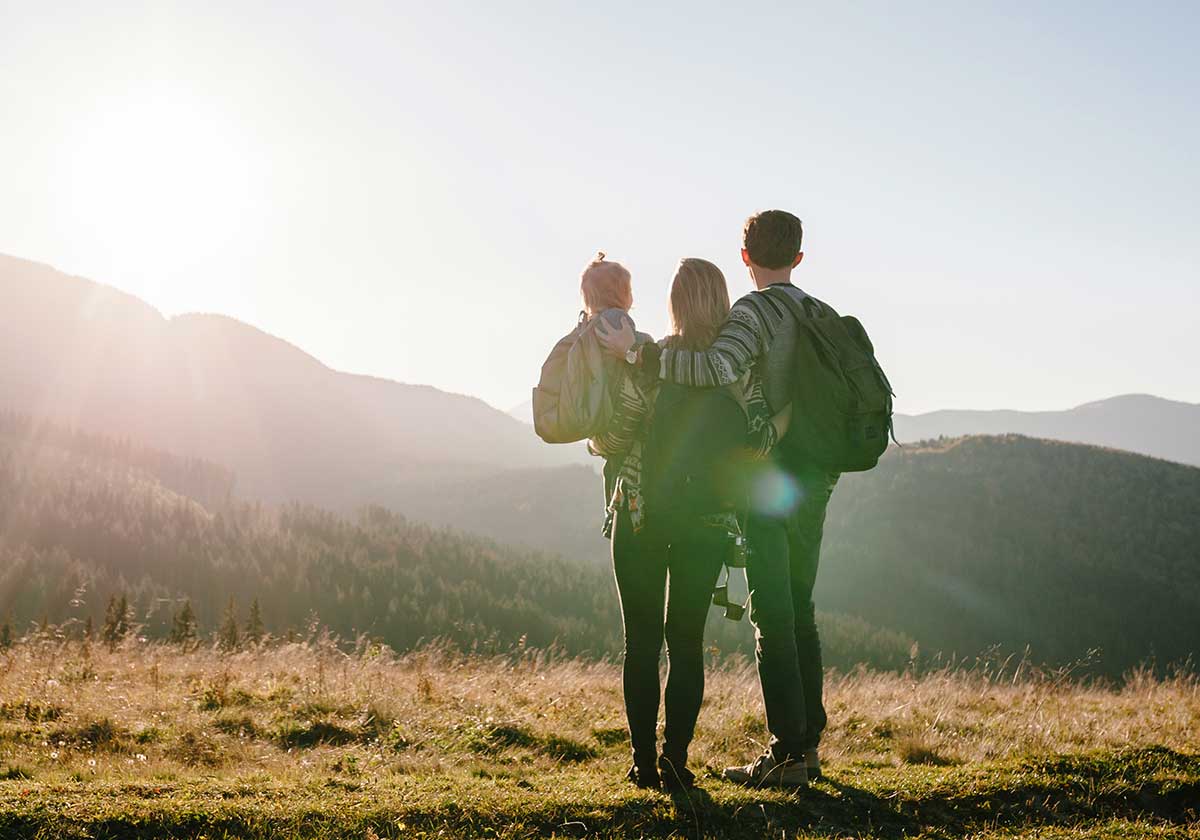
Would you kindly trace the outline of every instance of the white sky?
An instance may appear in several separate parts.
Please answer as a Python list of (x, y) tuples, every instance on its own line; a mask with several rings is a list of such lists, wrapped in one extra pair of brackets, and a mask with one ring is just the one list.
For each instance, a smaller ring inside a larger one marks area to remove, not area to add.
[(633, 270), (639, 327), (662, 334), (667, 284), (680, 256), (703, 256), (723, 266), (734, 296), (750, 288), (737, 256), (742, 219), (753, 210), (779, 205), (806, 222), (806, 257), (797, 283), (866, 322), (907, 413), (950, 407), (1058, 408), (1134, 390), (1200, 402), (1200, 208), (1199, 7), (1195, 4), (1009, 3), (758, 5), (749, 13), (729, 4), (452, 3), (318, 4), (35, 4), (0, 1), (0, 250), (126, 289), (166, 312), (224, 312), (294, 342), (334, 367), (475, 394), (504, 409), (527, 398), (545, 352), (575, 320), (578, 272), (598, 247)]

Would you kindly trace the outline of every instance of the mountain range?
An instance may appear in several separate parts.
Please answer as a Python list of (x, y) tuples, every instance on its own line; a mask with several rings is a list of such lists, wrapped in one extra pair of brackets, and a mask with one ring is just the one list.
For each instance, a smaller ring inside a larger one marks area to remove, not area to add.
[[(603, 512), (595, 463), (577, 446), (550, 446), (540, 443), (527, 423), (469, 396), (332, 370), (294, 345), (230, 318), (216, 315), (165, 317), (147, 303), (115, 289), (26, 260), (0, 255), (0, 410), (12, 410), (219, 463), (236, 473), (238, 494), (267, 502), (302, 501), (346, 512), (364, 504), (384, 504), (432, 523), (460, 527), (509, 543), (604, 562), (608, 547), (597, 531)], [(1187, 463), (1200, 463), (1200, 406), (1145, 396), (1123, 396), (1060, 412), (944, 411), (896, 418), (897, 436), (904, 442), (958, 435), (1011, 433), (1109, 446)], [(527, 401), (513, 411), (529, 416)]]
[[(1090, 402), (1070, 409), (1053, 411), (981, 410), (942, 410), (915, 415), (895, 414), (895, 434), (902, 444), (944, 437), (984, 434), (1017, 434), (1059, 441), (1083, 443), (1125, 450), (1192, 465), (1200, 465), (1200, 404), (1175, 401), (1144, 394), (1128, 394)], [(532, 423), (532, 403), (527, 400), (511, 408), (508, 413), (522, 422)]]
[(1031, 412), (1004, 410), (981, 411), (945, 410), (911, 416), (898, 414), (895, 419), (896, 436), (902, 443), (963, 435), (1012, 433), (1054, 440), (1084, 443), (1135, 452), (1185, 464), (1200, 465), (1200, 404), (1179, 402), (1142, 394), (1129, 394), (1088, 403), (1067, 410)]
[[(526, 424), (471, 397), (332, 370), (297, 347), (232, 319), (208, 314), (168, 318), (131, 295), (24, 260), (0, 256), (0, 412), (50, 421), (193, 458), (167, 471), (148, 448), (139, 462), (156, 466), (167, 490), (220, 507), (228, 497), (276, 503), (296, 501), (344, 512), (379, 503), (415, 520), (497, 539), (526, 551), (560, 556), (591, 580), (606, 580), (607, 543), (599, 534), (603, 503), (594, 464), (583, 466), (578, 448), (544, 446)], [(1200, 406), (1134, 394), (1058, 412), (947, 412), (897, 417), (898, 437), (908, 445), (891, 451), (874, 472), (844, 476), (830, 508), (818, 594), (870, 648), (892, 662), (910, 638), (929, 650), (971, 654), (994, 642), (1015, 650), (1027, 644), (1045, 661), (1066, 661), (1103, 647), (1109, 669), (1122, 669), (1153, 653), (1167, 662), (1200, 650), (1192, 618), (1200, 609), (1200, 468), (1194, 433), (1200, 426)], [(305, 514), (305, 528), (324, 528), (322, 514)], [(490, 549), (473, 544), (462, 556), (487, 556)], [(419, 528), (403, 540), (427, 540)], [(1098, 444), (1057, 443), (1028, 436)]]
[(501, 470), (581, 463), (578, 448), (543, 446), (525, 425), (473, 397), (332, 370), (294, 345), (233, 319), (217, 315), (188, 315), (166, 318), (143, 301), (112, 288), (57, 271), (45, 265), (0, 255), (0, 407), (222, 463), (236, 472), (242, 495), (267, 501), (301, 500), (340, 509), (370, 502), (387, 502), (392, 485), (423, 486), (489, 475)]

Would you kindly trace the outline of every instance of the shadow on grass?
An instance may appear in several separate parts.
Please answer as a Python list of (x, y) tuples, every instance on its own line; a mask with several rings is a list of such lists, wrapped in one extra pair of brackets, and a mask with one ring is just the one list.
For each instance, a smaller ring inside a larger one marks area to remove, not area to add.
[[(1180, 826), (1193, 825), (1200, 816), (1200, 755), (1187, 755), (1159, 747), (1141, 750), (1032, 760), (999, 768), (963, 768), (922, 789), (887, 791), (884, 796), (832, 778), (794, 795), (794, 804), (781, 805), (778, 797), (762, 797), (758, 825), (764, 836), (800, 831), (825, 836), (866, 835), (893, 840), (919, 833), (932, 837), (957, 837), (968, 831), (989, 828), (1031, 828), (1125, 819)], [(733, 823), (721, 829), (744, 823), (735, 810)]]
[(983, 829), (1034, 829), (1126, 819), (1170, 826), (1188, 825), (1200, 818), (1200, 756), (1153, 748), (960, 768), (935, 777), (906, 778), (902, 771), (872, 792), (833, 777), (792, 795), (773, 791), (736, 792), (711, 779), (700, 788), (668, 798), (650, 793), (629, 799), (601, 797), (589, 802), (564, 801), (545, 794), (493, 803), (475, 799), (439, 804), (418, 801), (405, 808), (382, 802), (329, 811), (264, 812), (253, 808), (207, 809), (196, 803), (178, 813), (145, 813), (125, 819), (109, 816), (86, 819), (42, 806), (32, 811), (0, 813), (0, 838), (177, 838), (198, 836), (252, 838), (284, 837), (329, 840), (336, 837), (419, 837), (423, 835), (529, 837), (550, 835), (588, 837), (654, 836), (745, 838), (792, 836), (799, 832), (820, 836), (868, 836), (892, 840), (916, 834), (948, 838)]

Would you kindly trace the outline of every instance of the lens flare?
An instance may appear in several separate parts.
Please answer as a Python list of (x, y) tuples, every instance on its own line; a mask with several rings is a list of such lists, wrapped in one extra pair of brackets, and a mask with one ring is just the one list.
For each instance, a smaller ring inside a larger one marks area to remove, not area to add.
[(774, 464), (767, 464), (755, 474), (751, 482), (750, 491), (751, 509), (757, 514), (773, 517), (784, 517), (795, 511), (802, 499), (803, 489), (796, 480)]

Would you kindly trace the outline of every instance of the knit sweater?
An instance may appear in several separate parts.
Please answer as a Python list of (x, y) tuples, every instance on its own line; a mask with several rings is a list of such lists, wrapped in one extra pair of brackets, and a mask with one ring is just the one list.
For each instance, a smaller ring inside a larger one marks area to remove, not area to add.
[[(642, 449), (653, 418), (653, 408), (658, 389), (657, 380), (635, 376), (631, 370), (622, 380), (612, 420), (604, 433), (588, 442), (590, 450), (609, 459), (620, 459), (615, 478), (611, 488), (606, 488), (608, 505), (604, 531), (606, 536), (610, 536), (616, 513), (622, 505), (627, 506), (634, 532), (640, 531), (644, 525), (646, 513), (641, 491), (642, 481)], [(747, 416), (747, 430), (746, 447), (753, 457), (764, 458), (778, 442), (778, 435), (759, 377), (747, 373), (734, 382), (742, 395)]]
[[(659, 378), (686, 386), (711, 387), (728, 385), (738, 381), (753, 367), (756, 361), (767, 357), (773, 341), (788, 317), (788, 313), (784, 303), (761, 291), (754, 291), (740, 298), (733, 306), (718, 336), (707, 350), (690, 350), (679, 348), (662, 348), (657, 364)], [(789, 284), (776, 284), (773, 288), (782, 288), (786, 293), (804, 295), (796, 287)]]

